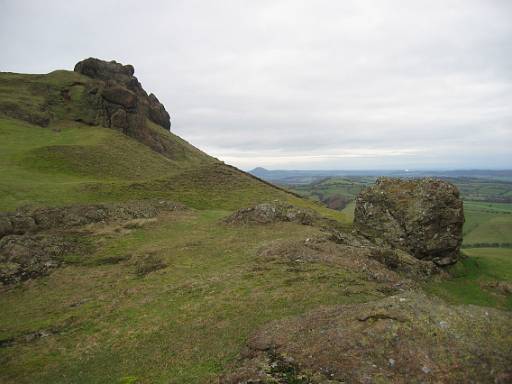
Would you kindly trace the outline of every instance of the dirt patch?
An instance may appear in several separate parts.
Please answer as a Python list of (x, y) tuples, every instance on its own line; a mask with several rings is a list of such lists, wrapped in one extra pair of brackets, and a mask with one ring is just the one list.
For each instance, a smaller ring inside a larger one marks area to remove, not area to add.
[(512, 295), (512, 283), (504, 281), (492, 281), (490, 282), (484, 282), (480, 284), (482, 288), (487, 289), (489, 289), (499, 294), (504, 295)]
[[(246, 348), (233, 366), (233, 372), (220, 378), (221, 383), (395, 383), (459, 383), (468, 382), (491, 383), (508, 383), (512, 378), (511, 364), (512, 360), (512, 336), (509, 331), (512, 326), (512, 313), (473, 306), (450, 306), (438, 299), (433, 299), (419, 293), (408, 292), (403, 294), (367, 303), (320, 308), (301, 316), (277, 321), (262, 328), (250, 337)], [(286, 371), (291, 375), (284, 380)]]

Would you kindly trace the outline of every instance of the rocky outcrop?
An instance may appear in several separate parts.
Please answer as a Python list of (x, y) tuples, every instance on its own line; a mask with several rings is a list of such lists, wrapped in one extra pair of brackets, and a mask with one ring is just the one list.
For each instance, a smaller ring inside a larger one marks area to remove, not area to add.
[(239, 361), (234, 364), (234, 371), (219, 380), (223, 384), (248, 383), (300, 383), (319, 384), (354, 383), (510, 383), (512, 379), (512, 337), (509, 331), (512, 326), (512, 317), (510, 313), (493, 309), (473, 306), (451, 306), (438, 299), (430, 298), (421, 293), (409, 292), (372, 302), (320, 308), (300, 316), (277, 321), (266, 325), (250, 337)]
[(305, 225), (312, 225), (315, 219), (318, 217), (313, 211), (299, 208), (292, 205), (277, 201), (272, 203), (264, 203), (256, 205), (252, 207), (239, 209), (224, 220), (229, 224), (268, 224), (278, 222), (294, 222)]
[(464, 221), (463, 203), (459, 196), (459, 191), (455, 186), (442, 180), (429, 178), (414, 180), (405, 180), (390, 178), (380, 178), (375, 185), (364, 190), (357, 196), (354, 220), (354, 227), (361, 234), (378, 244), (385, 244), (405, 251), (422, 260), (431, 260), (442, 266), (455, 263), (459, 258), (459, 252), (462, 241), (462, 229)]
[[(134, 67), (130, 65), (123, 65), (114, 61), (109, 62), (93, 58), (88, 58), (75, 65), (74, 71), (102, 82), (97, 91), (103, 102), (98, 104), (103, 110), (100, 114), (104, 125), (122, 130), (126, 133), (142, 127), (136, 125), (144, 124), (144, 117), (165, 128), (170, 129), (170, 117), (165, 108), (153, 94), (148, 95), (134, 75)], [(125, 118), (120, 117), (124, 114)]]
[(70, 254), (81, 255), (91, 250), (91, 244), (86, 240), (90, 229), (80, 232), (81, 227), (88, 228), (93, 224), (124, 223), (124, 228), (137, 228), (141, 223), (136, 220), (152, 219), (161, 213), (185, 209), (182, 205), (166, 201), (145, 201), (123, 204), (104, 204), (73, 206), (53, 208), (24, 208), (17, 211), (0, 214), (0, 284), (10, 284), (47, 274), (62, 264), (65, 256)]
[(4, 236), (0, 241), (0, 286), (3, 284), (10, 284), (36, 277), (47, 274), (53, 269), (61, 265), (63, 256), (71, 253), (78, 254), (82, 254), (89, 249), (87, 244), (81, 241), (79, 237), (73, 236), (54, 235), (46, 234), (37, 234), (33, 235), (12, 235)]
[(29, 234), (51, 229), (67, 229), (82, 226), (89, 224), (101, 222), (156, 217), (160, 212), (180, 210), (185, 208), (183, 205), (163, 200), (161, 201), (144, 201), (120, 204), (71, 205), (73, 206), (41, 208), (21, 208), (14, 212), (4, 212), (0, 213), (0, 239), (5, 236), (13, 234), (18, 235)]
[(387, 284), (390, 290), (402, 289), (406, 286), (412, 287), (415, 281), (427, 279), (431, 276), (440, 272), (438, 267), (431, 262), (419, 260), (401, 250), (377, 247), (372, 244), (365, 244), (355, 241), (348, 243), (336, 243), (327, 236), (323, 235), (299, 240), (277, 240), (264, 245), (257, 252), (258, 260), (267, 262), (290, 263), (294, 264), (315, 263), (325, 264), (350, 271), (357, 271), (367, 280)]
[(164, 130), (160, 131), (159, 126), (167, 131), (171, 128), (170, 116), (163, 105), (153, 93), (148, 95), (134, 74), (134, 68), (130, 65), (124, 65), (113, 61), (109, 62), (93, 58), (89, 58), (76, 64), (74, 71), (88, 77), (91, 80), (76, 82), (61, 90), (63, 98), (55, 102), (56, 105), (69, 111), (66, 118), (82, 122), (91, 125), (99, 125), (117, 130), (145, 144), (155, 151), (174, 160), (184, 155), (178, 150), (174, 140), (169, 137)]

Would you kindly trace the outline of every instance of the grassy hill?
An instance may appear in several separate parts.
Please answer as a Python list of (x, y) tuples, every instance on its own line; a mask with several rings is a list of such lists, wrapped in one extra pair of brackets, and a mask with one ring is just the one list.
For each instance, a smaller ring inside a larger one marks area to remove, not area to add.
[[(116, 130), (88, 123), (94, 118), (82, 100), (85, 87), (95, 80), (71, 71), (56, 71), (46, 75), (0, 73), (0, 211), (11, 211), (24, 206), (58, 206), (95, 203), (120, 203), (136, 200), (164, 199), (183, 203), (193, 210), (165, 216), (130, 229), (105, 225), (89, 230), (87, 257), (69, 254), (64, 257), (64, 265), (49, 276), (36, 279), (0, 293), (0, 381), (7, 383), (118, 383), (147, 382), (198, 383), (215, 376), (237, 355), (246, 337), (258, 325), (283, 316), (298, 313), (317, 305), (358, 301), (379, 295), (370, 284), (361, 286), (350, 296), (340, 294), (359, 273), (320, 265), (311, 268), (293, 267), (276, 263), (262, 265), (254, 256), (262, 243), (280, 239), (311, 236), (319, 230), (295, 224), (278, 224), (264, 228), (234, 228), (218, 224), (224, 217), (237, 208), (277, 199), (315, 210), (349, 224), (342, 214), (275, 187), (207, 155), (172, 133), (148, 120), (144, 124), (171, 149), (161, 154), (139, 140)], [(157, 258), (166, 268), (146, 275), (139, 275), (139, 259), (144, 260), (146, 255)]]
[(138, 199), (162, 198), (183, 202), (194, 208), (233, 209), (264, 201), (279, 199), (314, 208), (342, 220), (344, 216), (324, 209), (321, 205), (299, 199), (293, 195), (254, 178), (207, 155), (172, 133), (148, 120), (144, 123), (148, 129), (166, 144), (167, 152), (158, 153), (143, 143), (118, 131), (83, 123), (93, 119), (83, 100), (86, 86), (95, 80), (72, 71), (56, 71), (46, 75), (0, 74), (0, 191), (0, 210), (11, 210), (24, 205), (62, 205), (76, 203), (111, 202)]

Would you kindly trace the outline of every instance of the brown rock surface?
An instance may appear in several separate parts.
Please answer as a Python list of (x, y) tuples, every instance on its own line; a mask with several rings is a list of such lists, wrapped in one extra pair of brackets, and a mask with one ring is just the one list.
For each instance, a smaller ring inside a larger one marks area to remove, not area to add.
[(430, 298), (420, 293), (409, 292), (371, 302), (316, 309), (304, 315), (277, 321), (266, 325), (250, 337), (240, 360), (233, 364), (233, 372), (223, 377), (220, 382), (225, 384), (246, 383), (299, 383), (306, 384), (369, 383), (509, 383), (512, 378), (512, 336), (509, 331), (512, 326), (512, 315), (508, 312), (473, 306), (449, 306), (439, 299)]

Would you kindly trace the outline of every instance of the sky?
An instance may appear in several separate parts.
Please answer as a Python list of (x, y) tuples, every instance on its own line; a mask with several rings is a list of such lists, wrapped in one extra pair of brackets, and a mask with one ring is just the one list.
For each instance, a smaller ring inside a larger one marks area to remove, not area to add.
[(213, 156), (243, 169), (262, 167), (270, 169), (512, 169), (512, 1), (506, 0), (356, 0), (352, 1), (296, 0), (211, 1), (181, 0), (112, 1), (78, 0), (0, 0), (0, 71), (46, 73), (56, 69), (72, 69), (81, 58), (96, 57), (134, 65), (136, 75), (146, 90), (155, 93), (171, 115), (172, 131)]

